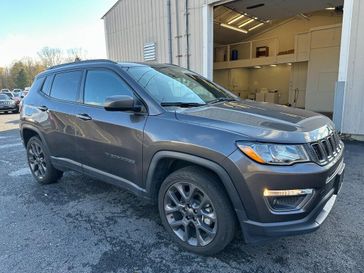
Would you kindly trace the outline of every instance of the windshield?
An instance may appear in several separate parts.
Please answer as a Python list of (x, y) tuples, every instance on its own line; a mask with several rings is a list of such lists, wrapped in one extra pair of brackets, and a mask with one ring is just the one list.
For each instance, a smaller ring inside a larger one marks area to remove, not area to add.
[(205, 79), (197, 74), (183, 68), (171, 66), (152, 67), (146, 66), (140, 66), (136, 67), (122, 68), (143, 87), (144, 87), (153, 98), (164, 106), (181, 104), (190, 104), (196, 106), (223, 99), (234, 99), (234, 96), (213, 83)]
[(4, 92), (3, 94), (9, 97), (10, 98), (14, 97), (13, 96), (13, 94), (9, 92)]
[(9, 100), (10, 98), (5, 94), (0, 94), (0, 100)]

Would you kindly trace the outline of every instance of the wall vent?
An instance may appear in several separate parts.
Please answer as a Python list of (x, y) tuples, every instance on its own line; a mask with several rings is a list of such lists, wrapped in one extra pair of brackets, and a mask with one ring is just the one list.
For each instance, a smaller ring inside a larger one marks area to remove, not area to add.
[(146, 43), (144, 46), (144, 61), (155, 61), (156, 59), (156, 44), (154, 43)]

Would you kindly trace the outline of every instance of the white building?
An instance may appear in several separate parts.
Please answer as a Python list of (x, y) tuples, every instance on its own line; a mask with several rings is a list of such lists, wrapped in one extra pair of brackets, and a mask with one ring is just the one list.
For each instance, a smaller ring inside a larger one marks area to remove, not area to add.
[(298, 0), (236, 0), (119, 0), (104, 16), (105, 32), (108, 58), (119, 61), (141, 61), (177, 64), (198, 72), (226, 87), (241, 97), (283, 104), (320, 112), (332, 116), (340, 132), (364, 139), (364, 15), (364, 0)]

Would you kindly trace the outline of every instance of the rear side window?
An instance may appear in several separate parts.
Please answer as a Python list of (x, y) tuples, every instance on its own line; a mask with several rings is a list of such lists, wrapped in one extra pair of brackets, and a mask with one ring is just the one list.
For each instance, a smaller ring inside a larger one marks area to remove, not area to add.
[(41, 90), (42, 92), (48, 95), (50, 94), (51, 86), (52, 85), (53, 75), (49, 75), (51, 76), (47, 76)]
[(38, 77), (40, 78), (36, 78), (32, 85), (30, 89), (30, 91), (39, 91), (41, 89), (41, 85), (42, 86), (45, 79), (44, 77)]
[(68, 72), (57, 74), (55, 75), (51, 90), (51, 96), (58, 99), (69, 101), (77, 101), (78, 97), (78, 92), (81, 80), (82, 75), (82, 71), (71, 71), (73, 72)]
[(103, 106), (106, 99), (108, 97), (118, 95), (126, 95), (133, 96), (132, 90), (118, 75), (110, 71), (104, 70), (92, 70), (88, 71), (85, 84), (84, 103), (87, 104)]

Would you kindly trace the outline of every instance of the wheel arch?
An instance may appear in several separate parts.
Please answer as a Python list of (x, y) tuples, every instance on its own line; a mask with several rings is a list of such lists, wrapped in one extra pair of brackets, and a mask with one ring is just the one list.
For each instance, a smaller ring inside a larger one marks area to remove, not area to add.
[(36, 136), (38, 136), (44, 145), (47, 151), (48, 152), (49, 152), (49, 148), (45, 139), (43, 135), (39, 129), (31, 125), (27, 124), (23, 124), (20, 130), (22, 139), (25, 147), (27, 146), (27, 144), (31, 137)]
[[(247, 219), (247, 218), (243, 204), (235, 187), (230, 177), (224, 168), (218, 164), (210, 160), (196, 156), (172, 151), (160, 151), (155, 154), (152, 159), (147, 173), (146, 184), (146, 190), (151, 200), (156, 201), (161, 184), (167, 175), (183, 166), (195, 165), (206, 169), (216, 175), (222, 184), (235, 211), (237, 218), (240, 222)], [(179, 162), (181, 166), (174, 170), (171, 162)]]

